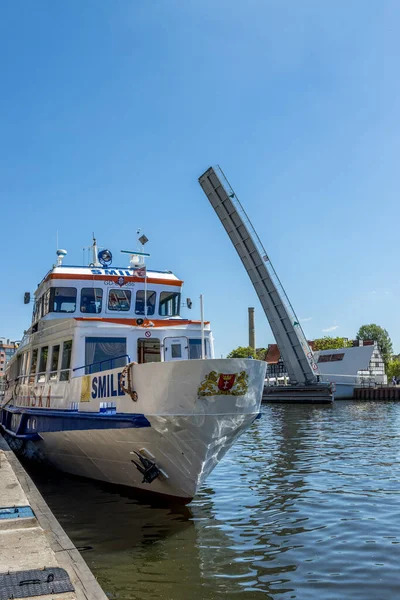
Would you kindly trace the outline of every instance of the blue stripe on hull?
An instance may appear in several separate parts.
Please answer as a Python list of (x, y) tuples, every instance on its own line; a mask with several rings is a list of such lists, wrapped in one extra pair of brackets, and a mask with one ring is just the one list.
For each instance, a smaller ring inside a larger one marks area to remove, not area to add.
[(11, 436), (21, 439), (40, 440), (40, 434), (47, 432), (110, 429), (151, 427), (150, 423), (143, 414), (129, 413), (99, 413), (64, 410), (57, 410), (8, 406), (0, 412), (0, 427)]

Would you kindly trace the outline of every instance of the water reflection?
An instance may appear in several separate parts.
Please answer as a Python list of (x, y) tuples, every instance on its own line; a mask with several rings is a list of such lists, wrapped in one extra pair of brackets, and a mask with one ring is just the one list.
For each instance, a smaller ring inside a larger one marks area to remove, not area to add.
[[(397, 522), (400, 470), (399, 404), (393, 403), (338, 403), (332, 407), (317, 406), (267, 405), (263, 416), (222, 461), (189, 507), (156, 507), (139, 503), (127, 492), (62, 475), (34, 476), (48, 503), (77, 546), (90, 548), (82, 554), (109, 596), (118, 600), (159, 599), (185, 600), (193, 596), (198, 600), (240, 597), (246, 600), (264, 598), (372, 599), (396, 597), (400, 533)], [(367, 577), (368, 596), (362, 588)]]

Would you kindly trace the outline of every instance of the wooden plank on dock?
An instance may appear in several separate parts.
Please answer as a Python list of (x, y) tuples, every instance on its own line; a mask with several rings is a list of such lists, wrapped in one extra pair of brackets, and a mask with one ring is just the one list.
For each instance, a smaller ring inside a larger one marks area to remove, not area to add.
[(378, 400), (387, 401), (400, 400), (400, 386), (379, 386), (375, 387), (358, 387), (354, 388), (353, 393), (353, 398), (357, 400), (369, 400), (374, 401)]

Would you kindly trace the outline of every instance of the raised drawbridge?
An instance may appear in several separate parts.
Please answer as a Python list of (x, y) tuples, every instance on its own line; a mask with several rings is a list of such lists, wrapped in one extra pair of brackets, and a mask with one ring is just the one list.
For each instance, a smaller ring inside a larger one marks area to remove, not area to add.
[[(221, 169), (210, 167), (199, 179), (199, 183), (224, 227), (244, 266), (256, 291), (277, 343), (289, 376), (291, 386), (279, 391), (276, 387), (266, 390), (266, 395), (279, 396), (278, 400), (285, 400), (285, 393), (289, 400), (302, 401), (309, 396), (311, 401), (333, 401), (331, 384), (321, 382), (318, 367), (295, 312), (262, 243), (236, 194)], [(299, 389), (297, 398), (295, 388)]]

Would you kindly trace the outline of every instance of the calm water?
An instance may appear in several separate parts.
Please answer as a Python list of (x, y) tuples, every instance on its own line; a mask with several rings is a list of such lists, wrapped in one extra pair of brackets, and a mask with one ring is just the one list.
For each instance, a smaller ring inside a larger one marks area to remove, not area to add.
[(213, 473), (192, 504), (187, 507), (151, 507), (97, 483), (53, 475), (48, 479), (41, 473), (33, 476), (49, 505), (84, 557), (109, 597), (116, 600), (203, 600), (239, 598), (243, 600), (268, 599), (396, 599), (400, 597), (400, 403), (360, 403), (338, 402), (332, 407), (317, 406), (269, 405), (264, 407), (263, 415), (239, 441)]

